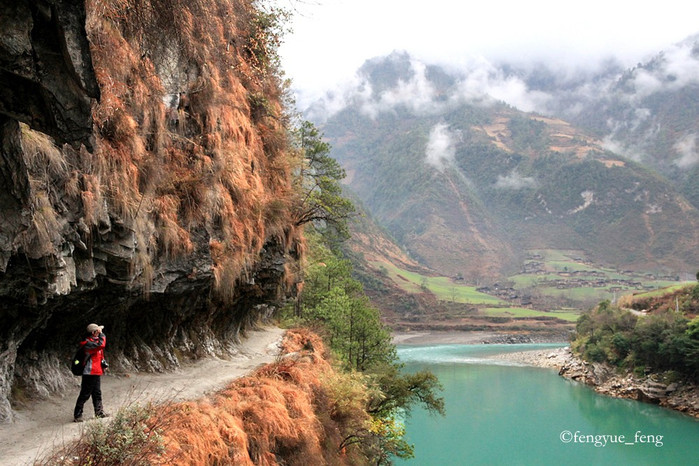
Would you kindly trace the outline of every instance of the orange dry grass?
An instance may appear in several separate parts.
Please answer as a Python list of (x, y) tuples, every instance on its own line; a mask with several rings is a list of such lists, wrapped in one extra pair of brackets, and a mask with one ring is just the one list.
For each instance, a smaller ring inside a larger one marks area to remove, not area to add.
[(165, 434), (165, 445), (167, 452), (161, 464), (186, 465), (226, 464), (228, 463), (244, 465), (252, 463), (247, 452), (248, 438), (242, 426), (241, 420), (206, 402), (189, 402), (171, 406), (167, 414), (169, 426)]
[(341, 440), (338, 436), (340, 428), (331, 422), (332, 402), (325, 394), (323, 378), (332, 371), (331, 366), (322, 356), (326, 351), (320, 338), (305, 330), (288, 331), (283, 343), (283, 352), (293, 351), (278, 362), (265, 366), (250, 376), (236, 381), (209, 401), (183, 403), (168, 407), (168, 428), (163, 432), (166, 448), (165, 456), (153, 461), (161, 464), (190, 465), (222, 464), (251, 465), (302, 464), (344, 464), (348, 459), (336, 449)]
[[(117, 460), (105, 445), (118, 446), (119, 464), (202, 465), (322, 465), (367, 464), (374, 454), (355, 443), (359, 436), (367, 436), (370, 417), (366, 411), (368, 392), (362, 375), (336, 372), (324, 357), (326, 350), (321, 339), (306, 330), (289, 330), (282, 345), (288, 352), (275, 363), (262, 367), (249, 376), (235, 381), (225, 389), (208, 398), (195, 401), (168, 404), (146, 411), (154, 413), (151, 418), (143, 421), (139, 418), (111, 430), (120, 438), (113, 441), (84, 435), (75, 443), (57, 452), (41, 464), (83, 464), (86, 459), (94, 458), (104, 464)], [(140, 440), (133, 442), (124, 442), (134, 433)]]
[(256, 13), (251, 0), (87, 0), (87, 28), (96, 75), (101, 89), (101, 98), (92, 111), (97, 134), (95, 159), (86, 174), (92, 177), (81, 195), (89, 227), (99, 223), (98, 207), (104, 198), (111, 216), (116, 216), (139, 237), (139, 256), (133, 260), (142, 264), (154, 262), (152, 254), (168, 258), (193, 252), (191, 232), (205, 230), (221, 247), (211, 252), (219, 297), (229, 298), (236, 281), (245, 275), (268, 240), (273, 237), (289, 247), (299, 246), (300, 232), (289, 226), (292, 195), (287, 136), (280, 102), (281, 88), (279, 76), (262, 68), (253, 43), (261, 37), (254, 20)]
[(298, 328), (286, 333), (281, 345), (281, 352), (285, 354), (312, 349), (323, 357), (327, 357), (327, 352), (323, 340), (316, 334), (305, 328)]

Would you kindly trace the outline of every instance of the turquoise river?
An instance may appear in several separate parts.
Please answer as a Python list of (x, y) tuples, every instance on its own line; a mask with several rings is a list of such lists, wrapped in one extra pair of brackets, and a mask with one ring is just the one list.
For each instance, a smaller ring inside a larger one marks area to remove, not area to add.
[(408, 372), (427, 368), (438, 376), (444, 388), (446, 417), (432, 416), (416, 408), (406, 422), (407, 440), (415, 446), (415, 458), (397, 464), (428, 465), (699, 465), (699, 420), (649, 404), (598, 395), (587, 386), (558, 377), (556, 370), (528, 367), (486, 357), (498, 353), (555, 347), (562, 345), (438, 345), (434, 346), (399, 346), (398, 353)]

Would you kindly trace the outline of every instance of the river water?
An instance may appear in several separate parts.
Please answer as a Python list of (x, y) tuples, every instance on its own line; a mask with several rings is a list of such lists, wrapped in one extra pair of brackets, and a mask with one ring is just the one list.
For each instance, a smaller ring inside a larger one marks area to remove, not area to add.
[(432, 416), (416, 408), (406, 422), (407, 440), (415, 446), (415, 458), (408, 461), (397, 460), (397, 464), (428, 465), (699, 465), (699, 420), (649, 404), (598, 395), (588, 387), (559, 377), (555, 370), (521, 366), (503, 361), (485, 359), (489, 354), (557, 347), (562, 345), (438, 345), (434, 346), (398, 346), (398, 353), (407, 371), (429, 369), (438, 376), (445, 389), (446, 417)]

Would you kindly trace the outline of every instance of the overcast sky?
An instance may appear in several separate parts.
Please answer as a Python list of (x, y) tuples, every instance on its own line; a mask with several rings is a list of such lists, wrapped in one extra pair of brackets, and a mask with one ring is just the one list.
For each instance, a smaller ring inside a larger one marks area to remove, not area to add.
[(296, 11), (292, 24), (293, 32), (286, 35), (280, 51), (283, 67), (295, 87), (309, 94), (332, 88), (337, 84), (350, 78), (366, 59), (387, 54), (395, 50), (404, 50), (427, 62), (459, 64), (480, 56), (491, 61), (502, 59), (530, 61), (543, 59), (563, 64), (588, 64), (613, 55), (628, 65), (632, 65), (667, 46), (699, 32), (699, 2), (687, 0), (670, 0), (643, 2), (636, 0), (590, 0), (574, 2), (562, 0), (421, 0), (277, 0), (280, 6), (293, 7)]

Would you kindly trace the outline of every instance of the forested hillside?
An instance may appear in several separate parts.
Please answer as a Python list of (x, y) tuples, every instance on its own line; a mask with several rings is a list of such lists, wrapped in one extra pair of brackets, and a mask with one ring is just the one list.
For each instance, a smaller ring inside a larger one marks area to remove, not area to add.
[(537, 109), (556, 115), (592, 132), (604, 141), (606, 147), (626, 157), (649, 166), (674, 182), (678, 189), (695, 207), (699, 206), (699, 153), (697, 147), (697, 137), (699, 130), (699, 36), (694, 35), (640, 62), (630, 69), (624, 69), (612, 61), (596, 69), (574, 73), (559, 73), (543, 64), (533, 68), (519, 67), (508, 67), (508, 72), (522, 79), (532, 93), (541, 93), (550, 97)]
[(699, 215), (696, 208), (681, 195), (670, 181), (632, 160), (609, 151), (593, 132), (585, 132), (562, 120), (520, 111), (483, 94), (473, 93), (466, 78), (433, 66), (425, 66), (402, 53), (368, 61), (360, 71), (361, 85), (345, 93), (342, 109), (330, 113), (319, 104), (310, 113), (327, 117), (323, 128), (336, 156), (348, 172), (348, 184), (375, 217), (419, 262), (452, 275), (462, 273), (469, 279), (492, 278), (514, 269), (525, 250), (538, 248), (583, 249), (596, 261), (624, 268), (653, 268), (688, 272), (699, 259), (697, 249)]

